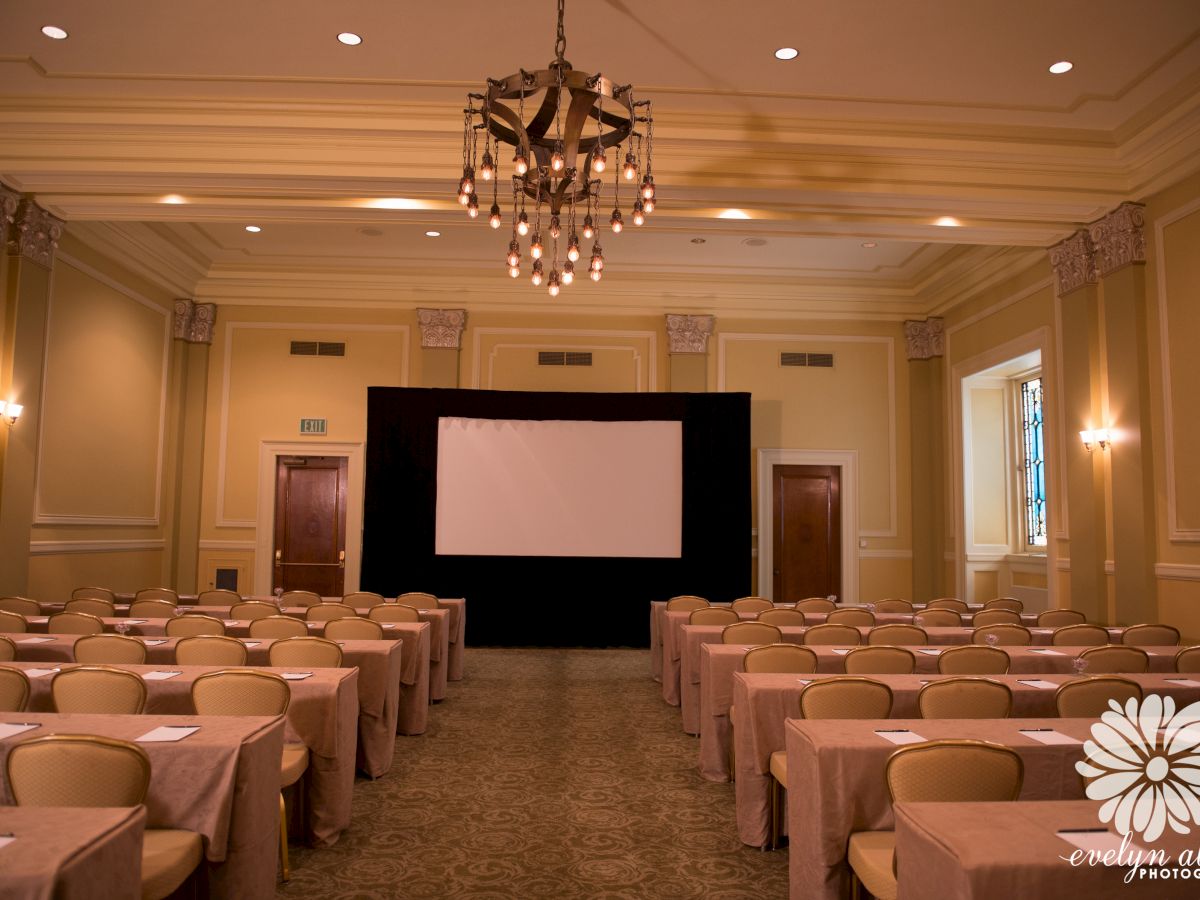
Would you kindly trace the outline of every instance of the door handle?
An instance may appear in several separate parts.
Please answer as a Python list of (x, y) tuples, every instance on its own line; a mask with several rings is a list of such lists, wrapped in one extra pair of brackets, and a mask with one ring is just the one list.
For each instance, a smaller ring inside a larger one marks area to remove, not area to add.
[(282, 564), (282, 558), (281, 560), (282, 553), (282, 549), (276, 549), (274, 556), (275, 566), (279, 568)]
[(338, 564), (340, 568), (345, 568), (345, 551), (339, 551)]

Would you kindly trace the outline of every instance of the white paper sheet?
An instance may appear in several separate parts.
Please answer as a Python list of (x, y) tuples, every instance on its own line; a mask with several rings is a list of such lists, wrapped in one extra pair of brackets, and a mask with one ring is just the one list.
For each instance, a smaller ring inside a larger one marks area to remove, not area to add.
[(172, 742), (179, 741), (198, 731), (201, 726), (160, 726), (135, 739), (138, 742)]
[(917, 743), (927, 740), (918, 734), (907, 730), (876, 730), (876, 734), (894, 744), (901, 745)]
[(60, 672), (60, 668), (41, 669), (43, 668), (32, 668), (23, 670), (27, 678), (37, 678)]
[(1040, 679), (1018, 679), (1018, 683), (1027, 686), (1042, 689), (1055, 689), (1060, 686), (1056, 683)]
[(308, 672), (306, 673), (285, 673), (281, 676), (286, 680), (302, 680), (311, 677), (313, 673)]
[(33, 636), (17, 640), (15, 643), (24, 644), (36, 644), (49, 642), (53, 642), (56, 638), (45, 636)]
[(36, 723), (4, 723), (0, 725), (0, 739), (4, 739), (27, 732), (41, 726)]
[(223, 624), (227, 626), (233, 626), (237, 624), (237, 620), (233, 619), (223, 619)]
[(146, 639), (142, 642), (147, 646), (156, 646), (161, 645), (167, 643), (167, 639)]
[(1048, 745), (1064, 745), (1081, 744), (1081, 741), (1051, 729), (1040, 729), (1036, 730), (1026, 729), (1021, 729), (1020, 734), (1027, 737)]
[(853, 648), (834, 648), (833, 651), (835, 654), (842, 655), (848, 655)]
[(396, 627), (396, 623), (382, 623), (382, 627), (386, 629), (393, 629)]
[(127, 619), (126, 622), (130, 625), (137, 625), (144, 624), (149, 620), (143, 619)]
[(147, 681), (152, 681), (165, 680), (181, 674), (181, 671), (151, 671), (142, 675), (143, 679)]
[(1067, 655), (1060, 651), (1044, 648), (1030, 648), (1030, 652), (1048, 655)]
[(17, 839), (11, 836), (0, 836), (0, 850), (12, 843)]
[(941, 648), (922, 648), (917, 651), (927, 655), (938, 655), (943, 652)]
[[(1103, 854), (1111, 851), (1115, 854), (1122, 850), (1122, 837), (1116, 833), (1105, 830), (1062, 830), (1057, 832), (1057, 836), (1072, 845), (1082, 850), (1096, 853), (1103, 864)], [(1130, 855), (1143, 854), (1143, 859), (1149, 851), (1130, 841), (1126, 848), (1126, 859)], [(1108, 865), (1118, 865), (1115, 861)]]
[(799, 679), (798, 677), (797, 682), (802, 685), (807, 685), (813, 683), (812, 679)]
[(261, 641), (255, 640), (244, 640), (242, 641), (247, 648), (259, 646), (261, 643)]
[(33, 617), (28, 617), (27, 621), (31, 623), (48, 623), (50, 617), (46, 616), (31, 616)]
[(1200, 681), (1184, 678), (1168, 678), (1164, 681), (1171, 683), (1191, 688), (1200, 688)]

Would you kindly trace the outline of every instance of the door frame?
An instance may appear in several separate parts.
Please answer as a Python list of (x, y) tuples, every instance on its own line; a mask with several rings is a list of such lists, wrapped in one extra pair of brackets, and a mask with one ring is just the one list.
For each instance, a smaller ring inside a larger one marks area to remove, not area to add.
[(758, 594), (773, 600), (774, 581), (773, 576), (773, 487), (775, 466), (798, 465), (834, 466), (840, 468), (841, 520), (841, 580), (843, 596), (839, 597), (839, 602), (850, 598), (854, 604), (859, 601), (858, 514), (857, 485), (858, 452), (853, 450), (760, 449), (756, 451), (758, 476), (757, 523)]
[(262, 441), (260, 447), (254, 579), (254, 594), (271, 595), (272, 566), (275, 525), (276, 474), (279, 456), (312, 456), (343, 457), (347, 458), (347, 491), (344, 592), (348, 593), (359, 590), (361, 568), (363, 505), (365, 472), (363, 443), (304, 441)]

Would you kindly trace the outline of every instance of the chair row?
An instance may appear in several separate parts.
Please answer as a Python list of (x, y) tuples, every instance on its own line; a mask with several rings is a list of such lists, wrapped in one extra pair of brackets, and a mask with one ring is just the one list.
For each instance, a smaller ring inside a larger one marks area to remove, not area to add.
[[(893, 613), (914, 613), (917, 609), (909, 600), (889, 598), (857, 607), (842, 607)], [(832, 612), (840, 608), (832, 599), (824, 597), (810, 597), (792, 604), (782, 604), (782, 608), (793, 608), (805, 612)], [(747, 596), (732, 601), (730, 607), (740, 612), (759, 612), (781, 607), (770, 600), (756, 596)], [(671, 611), (689, 611), (713, 605), (707, 599), (694, 595), (680, 595), (669, 599), (667, 609)], [(991, 599), (983, 604), (983, 611), (1004, 610), (1020, 614), (1025, 610), (1022, 600), (1009, 597)], [(947, 609), (966, 614), (970, 609), (969, 604), (957, 598), (938, 598), (924, 605), (923, 609)], [(1079, 621), (1085, 621), (1080, 614), (1068, 611), (1080, 616)]]
[[(231, 619), (251, 621), (251, 637), (279, 637), (302, 636), (308, 633), (306, 622), (323, 622), (333, 626), (335, 638), (360, 640), (383, 639), (383, 623), (413, 623), (421, 621), (417, 608), (391, 604), (370, 608), (369, 618), (359, 617), (355, 609), (342, 604), (330, 603), (308, 608), (305, 620), (279, 614), (279, 610), (271, 604), (248, 601), (237, 605), (230, 613)], [(170, 615), (164, 627), (168, 637), (182, 637), (204, 634), (223, 635), (226, 630), (224, 620), (198, 613)], [(68, 610), (48, 617), (47, 632), (53, 634), (101, 634), (105, 629), (105, 623), (99, 615)], [(27, 617), (0, 609), (0, 633), (22, 633), (28, 630)]]
[[(195, 604), (199, 606), (227, 606), (238, 609), (245, 603), (253, 603), (278, 611), (278, 607), (307, 607), (334, 606), (351, 608), (371, 608), (388, 603), (382, 595), (371, 592), (355, 592), (344, 596), (340, 602), (325, 603), (318, 594), (307, 591), (289, 591), (280, 595), (276, 604), (259, 601), (245, 601), (235, 592), (224, 590), (209, 590), (197, 596)], [(179, 597), (174, 591), (164, 588), (140, 590), (129, 607), (129, 615), (134, 617), (163, 618), (174, 615), (179, 605)], [(116, 616), (116, 599), (112, 591), (104, 588), (82, 588), (76, 590), (71, 598), (64, 606), (64, 611), (81, 612), (103, 617)], [(0, 611), (7, 611), (22, 615), (41, 615), (41, 606), (37, 600), (21, 597), (0, 597)], [(410, 592), (399, 596), (394, 604), (419, 609), (435, 609), (439, 607), (437, 598), (433, 594)]]
[[(343, 653), (336, 634), (332, 637), (327, 634), (324, 638), (304, 635), (292, 635), (275, 640), (268, 649), (270, 666), (301, 666), (321, 668), (338, 668), (342, 666)], [(146, 663), (147, 651), (145, 643), (138, 639), (115, 634), (89, 634), (75, 642), (73, 652), (75, 663), (98, 665), (141, 665)], [(175, 661), (177, 665), (222, 666), (243, 666), (247, 664), (247, 645), (242, 641), (228, 637), (212, 635), (198, 635), (181, 639), (175, 647)], [(0, 634), (0, 662), (16, 661), (16, 645), (8, 638)], [(0, 711), (15, 711), (8, 709), (0, 700)], [(344, 640), (356, 640), (360, 638), (345, 636)], [(6, 668), (5, 674), (18, 671)], [(264, 638), (276, 635), (259, 635)]]

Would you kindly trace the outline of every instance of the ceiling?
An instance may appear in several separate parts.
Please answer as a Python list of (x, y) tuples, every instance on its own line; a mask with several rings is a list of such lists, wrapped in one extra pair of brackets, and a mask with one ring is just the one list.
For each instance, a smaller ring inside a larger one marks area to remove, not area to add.
[[(835, 0), (762, 0), (744, 6), (754, 17), (734, 18), (726, 2), (602, 0), (566, 4), (567, 58), (579, 69), (602, 72), (654, 101), (658, 209), (644, 227), (602, 236), (608, 264), (601, 284), (579, 283), (556, 298), (504, 274), (506, 235), (466, 218), (453, 196), (460, 169), (464, 95), (492, 77), (545, 66), (553, 56), (554, 3), (536, 0), (517, 16), (476, 0), (428, 5), (302, 0), (255, 4), (225, 0), (150, 5), (130, 0), (6, 0), (0, 17), (0, 181), (36, 195), (77, 236), (179, 294), (224, 303), (448, 304), (500, 309), (789, 314), (897, 318), (941, 311), (976, 290), (1045, 258), (1043, 249), (1127, 199), (1140, 199), (1200, 167), (1200, 5), (1193, 0), (1152, 0), (1133, 11), (1126, 0)], [(71, 36), (58, 42), (40, 34), (42, 25), (61, 25)], [(793, 62), (776, 61), (773, 50), (786, 45), (800, 50)], [(335, 41), (341, 30), (364, 36), (356, 48)], [(1056, 77), (1046, 67), (1063, 58), (1076, 67)]]

